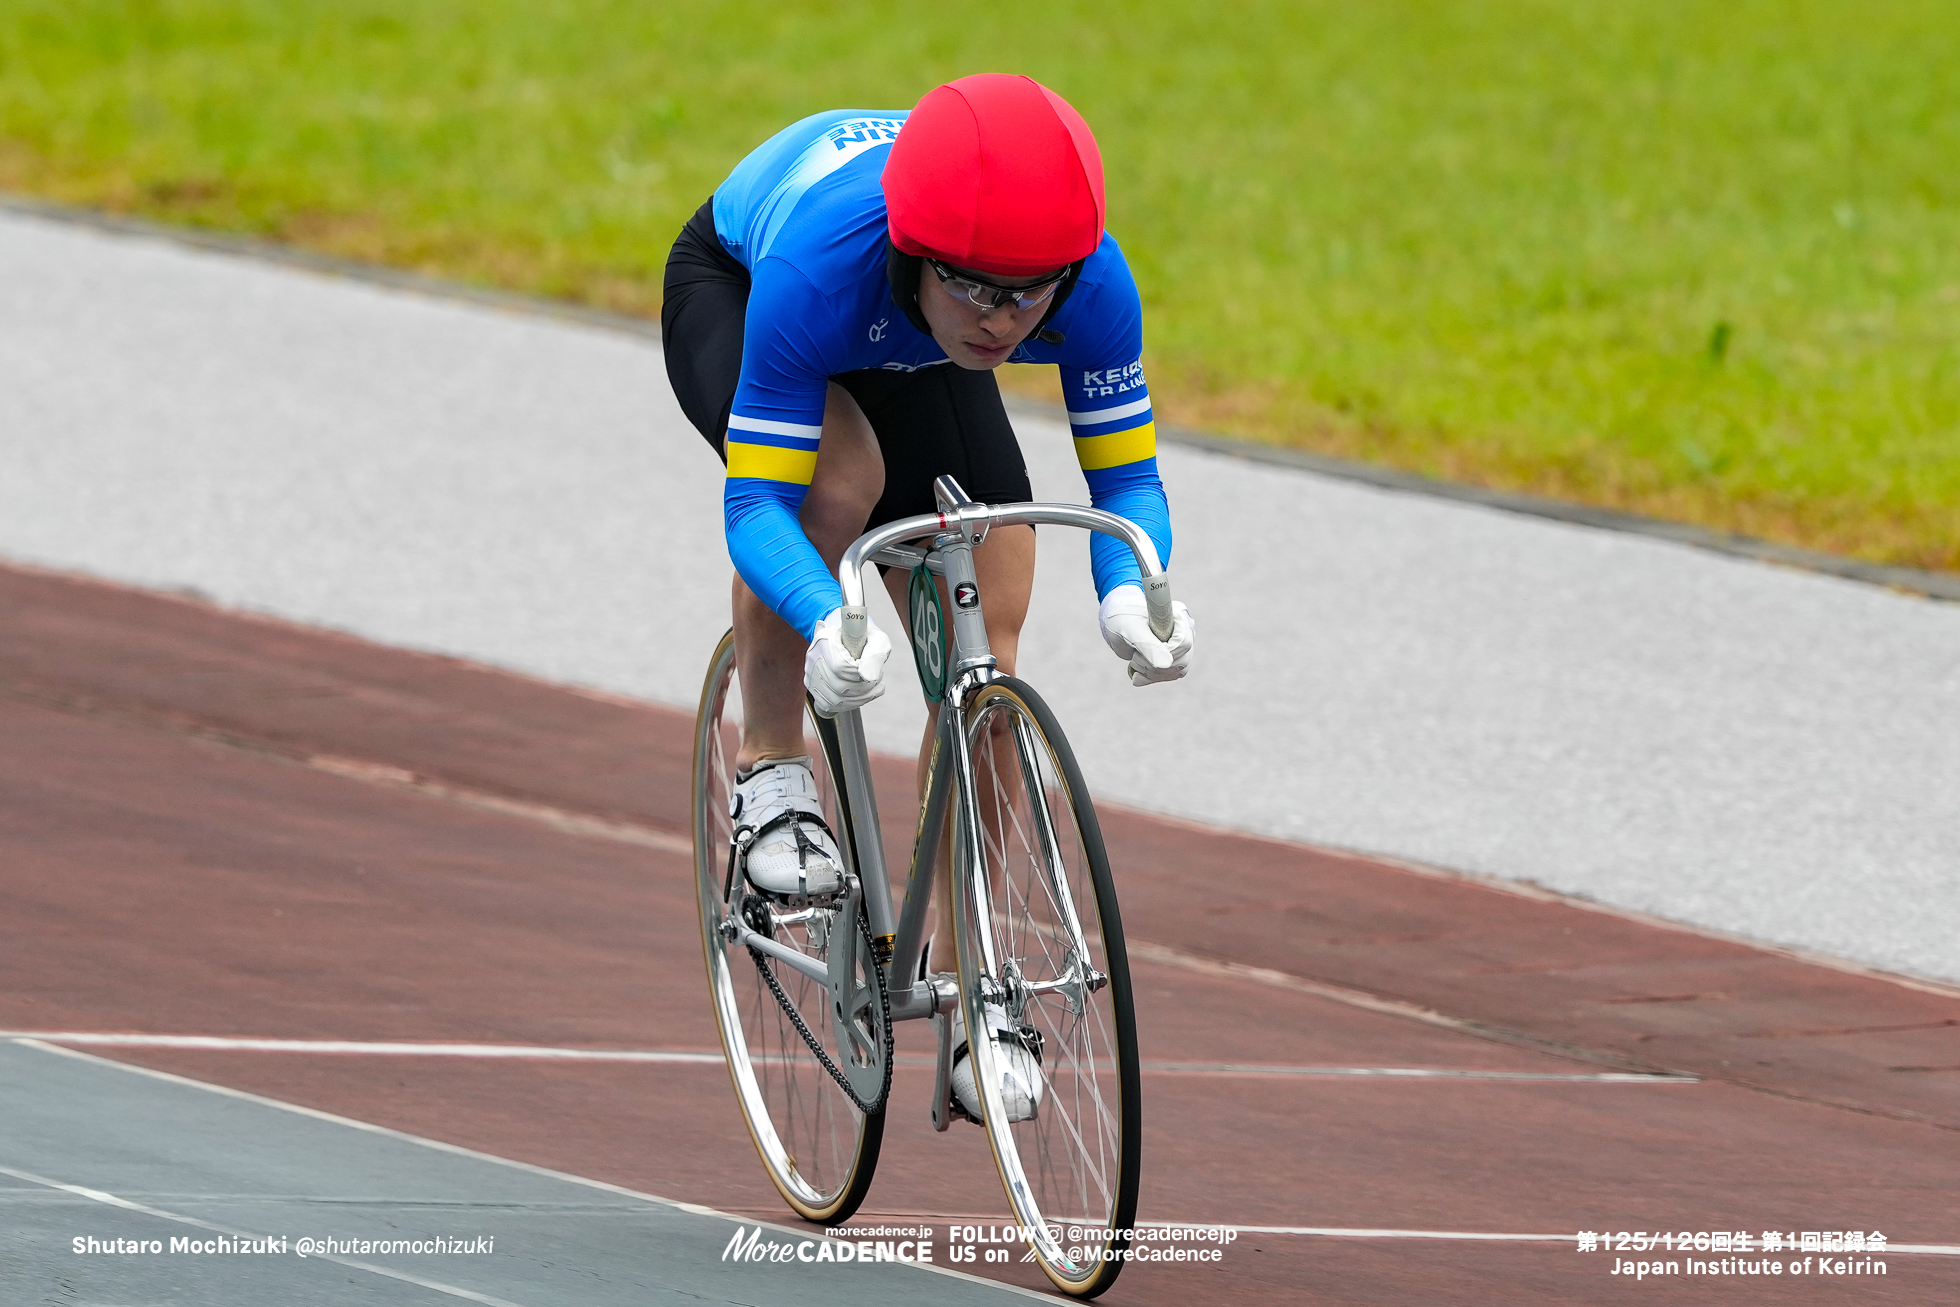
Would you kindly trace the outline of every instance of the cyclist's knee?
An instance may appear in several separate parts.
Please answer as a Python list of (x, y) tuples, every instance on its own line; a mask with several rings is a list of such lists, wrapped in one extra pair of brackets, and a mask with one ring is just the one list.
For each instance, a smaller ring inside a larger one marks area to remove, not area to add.
[(799, 517), (808, 536), (826, 552), (839, 552), (860, 534), (884, 490), (885, 473), (882, 455), (871, 427), (850, 394), (834, 383), (830, 384), (816, 468)]
[(867, 484), (863, 481), (832, 480), (824, 484), (813, 483), (799, 516), (806, 534), (825, 556), (839, 554), (863, 532), (866, 523), (882, 492), (882, 471)]

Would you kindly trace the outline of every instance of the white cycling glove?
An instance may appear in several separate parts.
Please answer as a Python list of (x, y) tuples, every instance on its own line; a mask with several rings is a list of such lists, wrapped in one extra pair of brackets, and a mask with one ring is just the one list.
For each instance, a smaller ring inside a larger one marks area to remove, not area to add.
[(1114, 653), (1127, 661), (1130, 681), (1138, 686), (1175, 680), (1185, 676), (1194, 641), (1194, 622), (1184, 603), (1173, 600), (1173, 628), (1169, 641), (1159, 640), (1150, 629), (1147, 604), (1141, 587), (1125, 583), (1109, 593), (1100, 603), (1101, 634)]
[(890, 639), (873, 623), (867, 620), (867, 639), (861, 655), (853, 658), (844, 645), (841, 627), (842, 608), (835, 609), (817, 623), (805, 660), (805, 683), (818, 714), (829, 719), (867, 704), (883, 694), (882, 674), (892, 649)]

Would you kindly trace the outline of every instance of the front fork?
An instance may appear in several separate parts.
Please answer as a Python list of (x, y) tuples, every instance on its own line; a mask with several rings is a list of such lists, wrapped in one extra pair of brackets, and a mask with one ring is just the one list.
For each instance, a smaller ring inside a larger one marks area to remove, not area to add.
[[(979, 820), (978, 794), (966, 724), (966, 709), (975, 691), (994, 675), (992, 667), (973, 667), (961, 673), (941, 704), (941, 721), (925, 816), (932, 824), (920, 834), (920, 856), (937, 860), (945, 803), (933, 804), (934, 793), (949, 789), (957, 804), (953, 840), (966, 842), (965, 858), (955, 844), (947, 891), (955, 897), (965, 892), (957, 869), (984, 865), (984, 829)], [(952, 987), (951, 1004), (937, 1004), (932, 1016), (936, 1037), (936, 1069), (931, 1118), (934, 1131), (946, 1132), (952, 1120), (953, 1005), (965, 1001), (957, 984)], [(993, 975), (993, 950), (989, 931), (967, 932), (981, 937), (983, 977)], [(928, 862), (921, 898), (929, 900), (934, 869)], [(960, 914), (956, 899), (954, 915), (957, 933)], [(987, 894), (983, 876), (979, 892)], [(955, 942), (955, 966), (960, 945)]]
[[(996, 676), (990, 668), (973, 668), (962, 674), (942, 705), (942, 728), (937, 747), (947, 750), (946, 765), (957, 799), (954, 870), (948, 886), (954, 896), (959, 948), (977, 948), (977, 996), (982, 1003), (1001, 1003), (1018, 1026), (1023, 1021), (1027, 1000), (1038, 992), (1058, 991), (1071, 1012), (1079, 1016), (1085, 1009), (1088, 995), (1102, 988), (1108, 979), (1091, 967), (1089, 949), (1064, 872), (1064, 858), (1046, 801), (1039, 760), (1040, 741), (1027, 723), (1017, 719), (1013, 727), (1021, 781), (1027, 792), (1049, 896), (1057, 908), (1068, 954), (1065, 974), (1052, 980), (1028, 982), (1016, 965), (1000, 961), (990, 923), (994, 921), (993, 888), (984, 870), (988, 864), (978, 782), (969, 736), (968, 709), (973, 698)], [(938, 1040), (937, 1074), (933, 1105), (933, 1128), (943, 1131), (949, 1124), (952, 1051), (952, 1016), (942, 1005), (932, 1013)], [(925, 816), (936, 817), (931, 792), (941, 785), (940, 767), (934, 767)], [(991, 1056), (976, 1061), (976, 1071), (991, 1075)], [(929, 856), (936, 856), (938, 841), (933, 830)], [(969, 1056), (982, 1057), (972, 1049), (970, 1033)], [(969, 997), (956, 988), (959, 1002)], [(958, 930), (962, 915), (969, 927)]]

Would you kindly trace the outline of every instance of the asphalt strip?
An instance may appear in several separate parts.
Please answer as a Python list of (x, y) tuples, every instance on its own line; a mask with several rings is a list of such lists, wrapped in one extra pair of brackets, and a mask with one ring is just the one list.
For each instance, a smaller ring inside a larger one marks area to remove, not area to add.
[[(1169, 425), (1159, 425), (1159, 438), (1258, 463), (1297, 469), (1408, 493), (1460, 501), (1520, 514), (1663, 539), (1767, 563), (1838, 576), (1929, 598), (1960, 602), (1960, 578), (1948, 573), (1867, 563), (1847, 557), (1781, 545), (1771, 541), (1578, 504), (1445, 481), (1376, 465), (1262, 444)], [(0, 209), (117, 234), (169, 241), (193, 249), (265, 261), (277, 265), (480, 306), (553, 319), (660, 341), (660, 328), (655, 321), (550, 298), (471, 285), (242, 236), (182, 227), (20, 196), (0, 195)], [(1062, 416), (1058, 406), (1009, 395), (1010, 409), (1054, 421)]]

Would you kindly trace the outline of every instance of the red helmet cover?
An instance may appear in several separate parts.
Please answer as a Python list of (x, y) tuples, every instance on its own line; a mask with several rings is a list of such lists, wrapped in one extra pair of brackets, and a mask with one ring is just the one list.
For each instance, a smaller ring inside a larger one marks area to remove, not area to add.
[(909, 115), (889, 153), (882, 177), (892, 242), (903, 253), (934, 257), (963, 269), (1021, 278), (1052, 272), (1093, 253), (1103, 236), (1105, 213), (1104, 183), (1099, 150), (1087, 124), (1065, 100), (1029, 77), (979, 73), (928, 91)]

